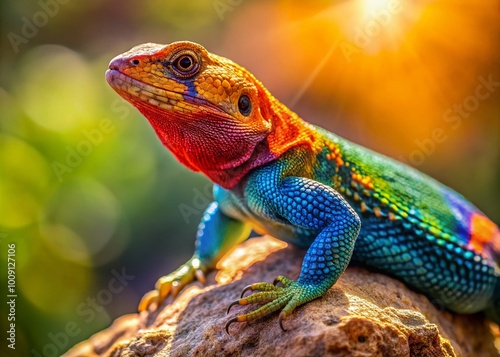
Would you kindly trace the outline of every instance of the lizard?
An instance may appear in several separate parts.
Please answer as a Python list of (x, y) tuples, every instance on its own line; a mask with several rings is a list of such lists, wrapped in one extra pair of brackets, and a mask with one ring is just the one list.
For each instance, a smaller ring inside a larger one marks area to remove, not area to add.
[(168, 295), (176, 296), (183, 287), (197, 279), (205, 284), (205, 276), (230, 249), (248, 238), (252, 230), (260, 234), (268, 234), (284, 241), (307, 249), (298, 279), (294, 280), (279, 275), (273, 283), (258, 282), (244, 288), (240, 298), (230, 304), (228, 310), (235, 305), (260, 304), (257, 308), (227, 320), (226, 332), (232, 323), (252, 321), (279, 311), (279, 324), (284, 331), (283, 323), (297, 307), (322, 296), (333, 286), (350, 262), (359, 263), (396, 278), (456, 313), (474, 313), (483, 311), (496, 323), (500, 323), (500, 279), (499, 275), (500, 233), (498, 226), (476, 207), (457, 192), (411, 167), (354, 143), (305, 121), (274, 97), (249, 71), (230, 60), (209, 52), (201, 45), (186, 40), (165, 45), (150, 43), (139, 45), (111, 60), (106, 75), (107, 82), (122, 97), (138, 109), (148, 120), (160, 140), (182, 164), (194, 171), (204, 173), (214, 184), (214, 200), (205, 211), (198, 228), (193, 257), (175, 271), (158, 279), (154, 290), (146, 293), (139, 304), (139, 311), (157, 308)]

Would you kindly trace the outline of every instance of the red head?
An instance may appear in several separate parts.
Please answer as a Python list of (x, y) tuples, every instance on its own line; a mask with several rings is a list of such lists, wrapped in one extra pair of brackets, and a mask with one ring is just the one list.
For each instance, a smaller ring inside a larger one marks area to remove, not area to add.
[(311, 141), (304, 127), (305, 123), (280, 103), (247, 71), (230, 60), (212, 54), (200, 45), (189, 42), (176, 42), (169, 45), (145, 44), (136, 47), (112, 60), (106, 73), (106, 78), (112, 88), (139, 110), (150, 122), (163, 144), (171, 150), (178, 160), (193, 170), (203, 172), (213, 181), (226, 188), (231, 188), (251, 169), (274, 160), (290, 147)]

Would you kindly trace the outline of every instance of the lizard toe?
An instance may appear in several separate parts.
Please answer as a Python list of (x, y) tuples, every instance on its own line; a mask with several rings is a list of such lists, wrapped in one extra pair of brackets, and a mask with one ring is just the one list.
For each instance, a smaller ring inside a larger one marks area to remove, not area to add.
[(231, 309), (234, 305), (264, 304), (264, 305), (248, 313), (239, 315), (230, 319), (226, 324), (226, 332), (231, 324), (238, 322), (249, 322), (269, 315), (281, 309), (282, 309), (279, 318), (279, 325), (284, 331), (283, 321), (292, 314), (295, 308), (324, 294), (324, 288), (301, 284), (281, 276), (274, 280), (285, 285), (282, 287), (267, 283), (258, 283), (245, 287), (242, 294), (249, 290), (253, 291), (260, 290), (260, 291), (234, 301), (230, 304), (227, 310), (228, 314)]
[(170, 294), (175, 298), (184, 287), (195, 280), (199, 281), (204, 285), (206, 281), (204, 272), (207, 271), (207, 267), (197, 258), (193, 258), (172, 273), (158, 279), (155, 285), (155, 290), (151, 291), (144, 295), (139, 304), (138, 309), (140, 312), (151, 308), (149, 307), (155, 304), (157, 308)]

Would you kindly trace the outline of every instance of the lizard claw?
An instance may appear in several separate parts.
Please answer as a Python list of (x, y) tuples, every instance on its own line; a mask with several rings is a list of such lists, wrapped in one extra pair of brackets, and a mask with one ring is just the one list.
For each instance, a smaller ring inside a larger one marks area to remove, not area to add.
[(200, 269), (196, 269), (195, 274), (197, 280), (204, 285), (206, 284), (206, 278), (204, 273), (203, 270)]
[(229, 305), (227, 309), (226, 314), (230, 314), (229, 313), (232, 307), (236, 305), (240, 305), (240, 304), (239, 300), (236, 300), (234, 301)]
[(157, 305), (159, 302), (159, 294), (157, 290), (152, 290), (145, 294), (141, 300), (138, 306), (138, 311), (141, 312), (146, 310), (151, 305), (156, 303)]
[(225, 330), (228, 335), (230, 336), (229, 329), (230, 325), (235, 322), (238, 322), (238, 318), (236, 317), (234, 318), (233, 318), (228, 321), (227, 322), (225, 326)]
[(252, 285), (249, 285), (245, 287), (242, 291), (240, 295), (240, 298), (244, 298), (243, 297), (246, 291), (253, 291)]
[(280, 313), (278, 320), (280, 326), (282, 330), (282, 331), (286, 331), (286, 330), (283, 326), (283, 319), (285, 318), (285, 314), (283, 313), (284, 312)]
[(170, 291), (173, 298), (177, 297), (177, 296), (182, 288), (183, 287), (182, 283), (178, 280), (176, 280), (171, 283), (171, 287)]

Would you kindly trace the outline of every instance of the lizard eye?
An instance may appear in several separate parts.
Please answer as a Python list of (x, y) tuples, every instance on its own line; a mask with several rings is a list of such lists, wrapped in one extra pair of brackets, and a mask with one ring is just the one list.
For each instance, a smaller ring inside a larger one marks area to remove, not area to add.
[(177, 65), (179, 68), (180, 69), (184, 71), (189, 71), (194, 65), (194, 63), (191, 57), (187, 55), (183, 55), (185, 56), (181, 56), (177, 61)]
[(197, 57), (189, 51), (190, 52), (181, 52), (176, 55), (171, 62), (171, 67), (176, 74), (180, 77), (184, 78), (188, 78), (194, 76), (198, 72), (199, 66)]
[(245, 116), (248, 116), (250, 113), (252, 108), (250, 99), (249, 98), (247, 95), (241, 95), (238, 102), (238, 107), (241, 114)]

